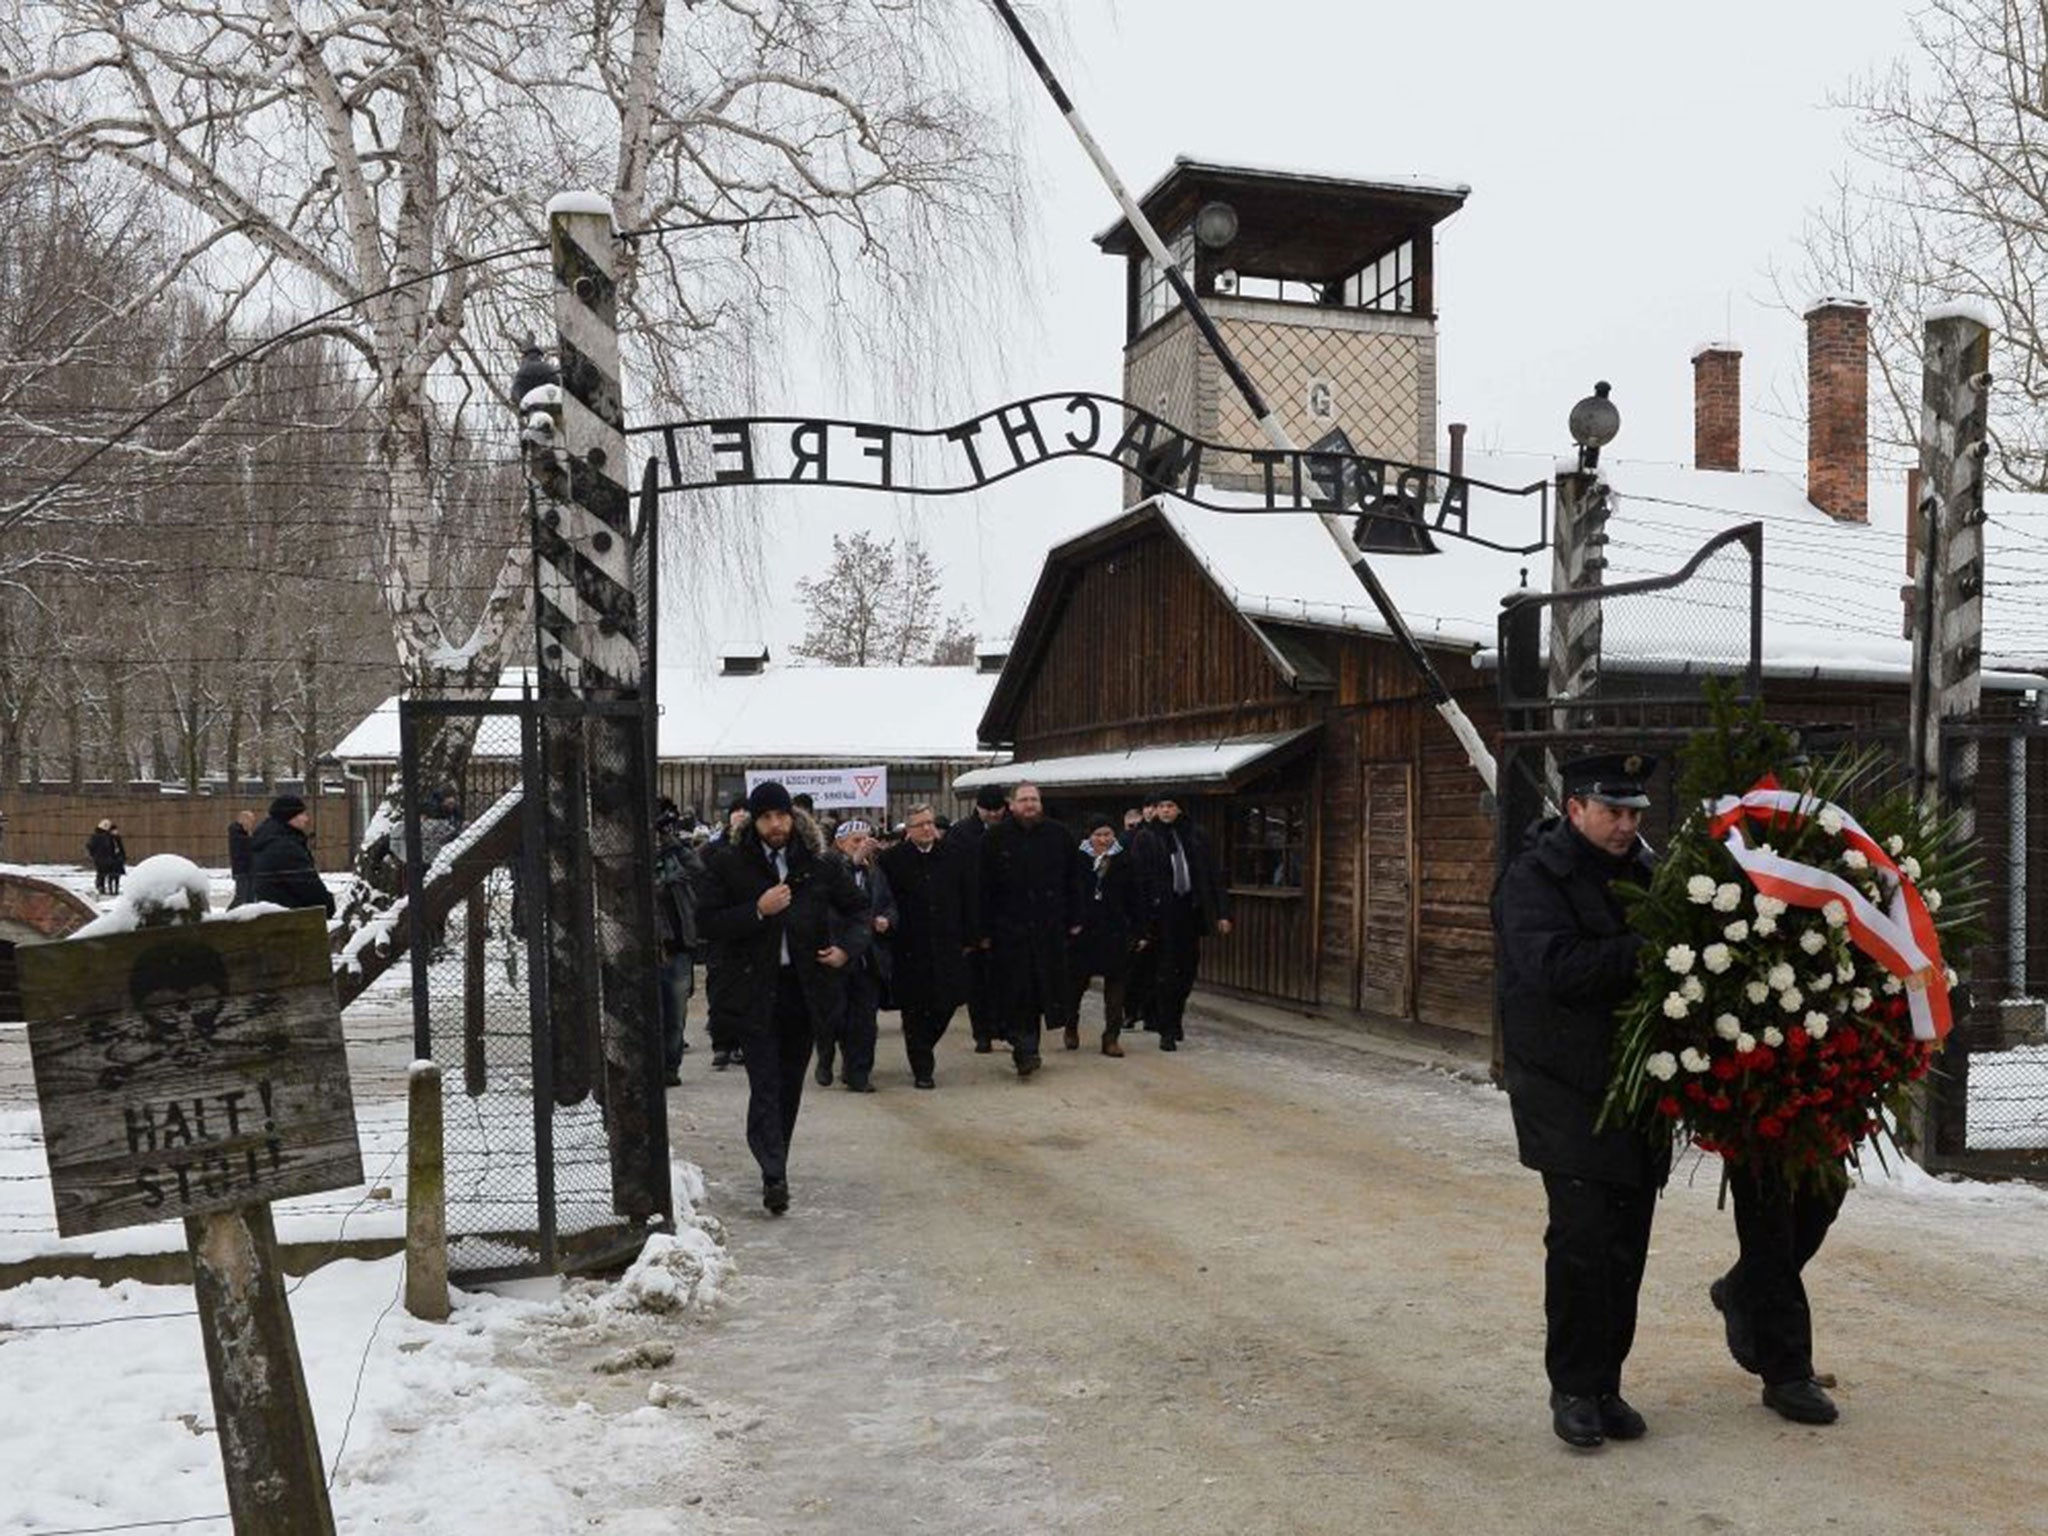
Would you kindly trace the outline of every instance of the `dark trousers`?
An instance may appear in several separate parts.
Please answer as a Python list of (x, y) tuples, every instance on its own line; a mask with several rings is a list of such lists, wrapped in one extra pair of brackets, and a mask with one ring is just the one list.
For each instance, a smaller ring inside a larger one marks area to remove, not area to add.
[(778, 966), (772, 1016), (766, 1028), (750, 1027), (741, 1032), (748, 1083), (747, 1141), (766, 1181), (779, 1181), (787, 1178), (787, 1158), (810, 1060), (814, 1030), (802, 988), (793, 966)]
[(1567, 1395), (1590, 1396), (1619, 1392), (1623, 1365), (1633, 1343), (1639, 1295), (1657, 1196), (1653, 1188), (1631, 1188), (1547, 1173), (1542, 1178), (1548, 1199), (1548, 1223), (1545, 1235), (1546, 1370), (1552, 1389)]
[(686, 1050), (685, 1026), (688, 1003), (694, 991), (694, 962), (687, 953), (666, 958), (662, 963), (658, 986), (664, 1043), (664, 1061), (667, 1072), (672, 1076), (679, 1071), (682, 1057)]
[(1140, 1025), (1151, 1028), (1152, 1004), (1157, 968), (1159, 945), (1148, 943), (1143, 949), (1135, 951), (1131, 958), (1125, 980), (1124, 1007), (1127, 1024), (1132, 1027)]
[(999, 947), (993, 972), (1000, 986), (1003, 1030), (1016, 1059), (1040, 1055), (1041, 1028), (1062, 1029), (1074, 1021), (1075, 998), (1064, 973), (1064, 932), (1017, 933), (1006, 950)]
[(1191, 898), (1168, 898), (1162, 917), (1159, 950), (1147, 1018), (1162, 1038), (1178, 1040), (1184, 1036), (1184, 1012), (1198, 970), (1202, 928), (1199, 912)]
[[(1125, 1027), (1126, 994), (1127, 978), (1123, 975), (1105, 975), (1103, 979), (1105, 1038), (1115, 1038)], [(1073, 977), (1075, 984), (1075, 998), (1069, 1017), (1078, 1019), (1081, 998), (1085, 996), (1091, 977), (1087, 973)]]
[(1751, 1334), (1758, 1373), (1768, 1385), (1799, 1381), (1813, 1377), (1811, 1312), (1802, 1277), (1803, 1266), (1817, 1253), (1839, 1211), (1846, 1190), (1793, 1183), (1779, 1173), (1731, 1164), (1727, 1169), (1739, 1245), (1739, 1260), (1729, 1273), (1727, 1305)]
[(238, 873), (233, 876), (233, 894), (230, 904), (231, 909), (251, 901), (251, 876), (246, 873)]
[(906, 1054), (913, 1077), (931, 1077), (935, 1068), (935, 1046), (946, 1032), (954, 1013), (954, 1008), (923, 1010), (906, 1007), (902, 1011), (902, 1022)]
[(829, 1065), (836, 1049), (841, 1057), (844, 1077), (849, 1081), (865, 1080), (872, 1072), (878, 1036), (877, 1014), (881, 997), (881, 981), (863, 964), (851, 968), (845, 973), (842, 1004), (835, 1017), (820, 1028), (818, 1043), (819, 1059)]
[(977, 1044), (1003, 1037), (1004, 1028), (993, 977), (993, 956), (990, 950), (975, 949), (967, 957), (969, 986), (967, 1004), (972, 1035)]

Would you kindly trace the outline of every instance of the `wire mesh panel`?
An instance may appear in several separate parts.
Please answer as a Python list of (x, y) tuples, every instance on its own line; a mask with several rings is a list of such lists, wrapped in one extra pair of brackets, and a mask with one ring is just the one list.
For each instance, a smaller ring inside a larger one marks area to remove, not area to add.
[[(645, 1235), (617, 1215), (603, 1093), (586, 1092), (563, 1104), (553, 1090), (546, 944), (541, 843), (538, 704), (441, 704), (409, 701), (401, 709), (406, 860), (416, 1053), (443, 1066), (445, 1179), (450, 1272), (468, 1279), (543, 1273), (599, 1263)], [(417, 765), (454, 760), (465, 764), (448, 783), (424, 783)], [(437, 732), (474, 731), (470, 751), (450, 753)]]

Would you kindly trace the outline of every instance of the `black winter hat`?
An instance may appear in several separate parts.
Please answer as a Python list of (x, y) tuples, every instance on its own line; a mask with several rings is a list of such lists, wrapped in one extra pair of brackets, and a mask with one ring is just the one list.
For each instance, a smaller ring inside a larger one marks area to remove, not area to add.
[(976, 804), (980, 809), (993, 811), (1003, 809), (1007, 803), (1004, 790), (999, 786), (991, 784), (982, 786), (976, 796)]
[(278, 796), (270, 804), (268, 813), (271, 818), (283, 822), (287, 822), (308, 809), (306, 802), (299, 796), (287, 794)]
[(750, 815), (757, 818), (767, 812), (789, 813), (793, 811), (793, 802), (786, 788), (779, 781), (765, 780), (756, 785), (748, 795), (745, 808)]

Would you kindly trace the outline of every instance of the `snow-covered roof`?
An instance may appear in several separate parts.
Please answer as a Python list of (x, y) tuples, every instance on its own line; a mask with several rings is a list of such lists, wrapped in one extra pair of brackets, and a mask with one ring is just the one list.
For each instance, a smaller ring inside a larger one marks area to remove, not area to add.
[(1197, 786), (1228, 784), (1262, 761), (1299, 743), (1316, 728), (1310, 727), (1290, 732), (1015, 762), (961, 774), (954, 780), (954, 791), (964, 793), (990, 785), (1007, 786), (1028, 781), (1047, 787), (1077, 787), (1164, 784)]
[[(658, 756), (665, 760), (730, 759), (761, 766), (774, 762), (816, 758), (863, 762), (963, 759), (993, 762), (1000, 756), (981, 749), (975, 732), (997, 678), (969, 667), (770, 667), (756, 675), (724, 676), (702, 667), (663, 666), (658, 671)], [(343, 761), (392, 760), (398, 756), (398, 700), (394, 695), (365, 717), (334, 750)], [(517, 699), (524, 674), (510, 670), (501, 681), (496, 698)]]
[[(1906, 581), (1903, 488), (1873, 499), (1872, 523), (1839, 523), (1811, 504), (1795, 478), (1771, 472), (1721, 472), (1623, 461), (1605, 466), (1614, 497), (1606, 580), (1609, 584), (1675, 572), (1713, 535), (1750, 520), (1765, 524), (1764, 653), (1767, 673), (1905, 680), (1910, 675), (1911, 646), (1903, 637), (1900, 588)], [(1156, 509), (1239, 610), (1247, 617), (1384, 634), (1385, 625), (1317, 517), (1216, 512), (1163, 496)], [(1374, 555), (1372, 566), (1419, 639), (1491, 659), (1501, 599), (1518, 590), (1549, 590), (1549, 555), (1521, 556), (1441, 538), (1435, 556)], [(2048, 650), (2048, 623), (2032, 594), (2048, 588), (2048, 498), (1993, 496), (1987, 528), (1986, 683), (2029, 687)], [(1746, 655), (1746, 599), (1732, 554), (1712, 562), (1701, 581), (1667, 595), (1608, 605), (1606, 647), (1616, 657), (1716, 664)], [(1553, 475), (1554, 460), (1533, 455), (1470, 454), (1465, 469), (1472, 479), (1520, 486)], [(1488, 497), (1479, 492), (1473, 502), (1475, 532), (1488, 514)]]

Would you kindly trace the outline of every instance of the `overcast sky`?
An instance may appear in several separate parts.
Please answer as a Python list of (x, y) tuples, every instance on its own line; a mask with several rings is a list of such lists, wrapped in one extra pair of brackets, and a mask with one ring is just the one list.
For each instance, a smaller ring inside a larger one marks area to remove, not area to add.
[[(1782, 308), (1770, 273), (1797, 269), (1800, 226), (1848, 165), (1844, 118), (1829, 98), (1906, 50), (1908, 6), (1901, 0), (1735, 0), (1686, 10), (1602, 1), (1438, 0), (1417, 7), (1283, 0), (1227, 5), (1208, 0), (1048, 0), (1065, 29), (1044, 42), (1083, 115), (1134, 192), (1153, 182), (1177, 154), (1354, 176), (1422, 175), (1471, 185), (1467, 206), (1437, 230), (1440, 422), (1468, 422), (1474, 446), (1556, 453), (1568, 448), (1563, 418), (1597, 378), (1610, 379), (1625, 424), (1612, 456), (1683, 463), (1691, 453), (1691, 351), (1704, 340), (1730, 338), (1744, 348), (1745, 464), (1803, 470), (1804, 423), (1783, 414), (1804, 393), (1797, 313)], [(803, 630), (793, 580), (819, 567), (833, 531), (918, 532), (945, 568), (950, 595), (992, 633), (1014, 625), (1048, 546), (1116, 513), (1121, 480), (1108, 465), (1083, 461), (1045, 466), (977, 496), (921, 501), (818, 489), (751, 493), (772, 554), (766, 599), (713, 598), (670, 616), (671, 657), (755, 632), (781, 656)], [(1032, 391), (1079, 388), (1118, 392), (1122, 335), (1121, 269), (1091, 243), (1117, 209), (1049, 101), (1018, 83), (1037, 181), (1037, 251), (1014, 278), (1027, 303), (998, 339), (960, 337), (980, 376), (949, 414), (955, 420)], [(759, 401), (760, 414), (875, 414), (910, 424), (921, 412), (889, 408), (797, 359), (786, 397)], [(991, 15), (981, 43), (1005, 71), (1011, 45)]]

